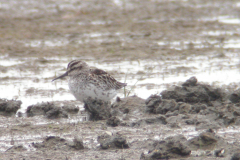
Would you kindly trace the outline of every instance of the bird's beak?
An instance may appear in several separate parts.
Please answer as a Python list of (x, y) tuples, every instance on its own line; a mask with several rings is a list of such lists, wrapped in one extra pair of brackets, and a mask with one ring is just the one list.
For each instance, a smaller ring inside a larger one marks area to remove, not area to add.
[(62, 78), (66, 76), (68, 76), (68, 72), (67, 72), (62, 75), (52, 80), (52, 82), (58, 79)]

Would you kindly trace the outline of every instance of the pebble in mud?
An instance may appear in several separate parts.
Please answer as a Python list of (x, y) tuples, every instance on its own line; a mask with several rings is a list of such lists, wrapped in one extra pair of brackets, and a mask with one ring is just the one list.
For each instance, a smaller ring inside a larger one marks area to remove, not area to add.
[(215, 156), (218, 157), (224, 157), (225, 155), (225, 151), (222, 147), (221, 149), (215, 150)]

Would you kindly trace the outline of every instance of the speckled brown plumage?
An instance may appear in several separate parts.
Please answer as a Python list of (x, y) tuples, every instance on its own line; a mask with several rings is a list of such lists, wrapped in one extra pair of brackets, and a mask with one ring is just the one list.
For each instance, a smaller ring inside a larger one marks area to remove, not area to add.
[(84, 102), (84, 100), (88, 98), (97, 99), (105, 101), (110, 101), (117, 94), (117, 90), (118, 90), (126, 86), (128, 84), (119, 82), (106, 72), (100, 69), (92, 67), (89, 67), (85, 62), (78, 60), (74, 60), (69, 63), (67, 68), (67, 72), (60, 76), (54, 79), (53, 81), (57, 79), (62, 78), (66, 76), (70, 77), (68, 84), (70, 90), (77, 100)]

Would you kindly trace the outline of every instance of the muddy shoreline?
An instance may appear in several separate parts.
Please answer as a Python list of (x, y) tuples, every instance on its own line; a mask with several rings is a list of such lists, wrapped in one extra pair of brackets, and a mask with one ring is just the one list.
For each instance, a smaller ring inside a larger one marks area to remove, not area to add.
[[(238, 1), (215, 0), (211, 1), (186, 0), (164, 1), (166, 0), (140, 1), (127, 0), (81, 1), (70, 0), (66, 1), (59, 0), (55, 1), (3, 0), (0, 4), (0, 126), (0, 158), (5, 159), (123, 159), (129, 160), (144, 159), (240, 159), (239, 136), (240, 95), (239, 86), (240, 82), (239, 69), (240, 46), (239, 31), (239, 17), (240, 5)], [(87, 109), (70, 94), (67, 85), (67, 79), (56, 83), (51, 83), (52, 79), (66, 70), (66, 66), (72, 59), (81, 59), (91, 65), (107, 71), (119, 81), (129, 83), (125, 93), (121, 91), (118, 98), (113, 100), (111, 106), (100, 102), (89, 102)]]
[[(0, 107), (2, 116), (16, 123), (11, 125), (7, 125), (6, 129), (0, 133), (8, 139), (1, 142), (6, 144), (6, 149), (2, 155), (3, 158), (38, 158), (64, 159), (63, 156), (67, 159), (92, 159), (172, 159), (176, 158), (195, 159), (234, 159), (239, 158), (240, 146), (238, 141), (229, 142), (228, 133), (222, 134), (217, 133), (223, 128), (234, 127), (238, 127), (240, 121), (239, 96), (239, 90), (232, 93), (226, 92), (219, 88), (215, 88), (209, 85), (198, 83), (196, 77), (192, 77), (183, 84), (164, 91), (159, 95), (152, 95), (147, 99), (143, 99), (136, 96), (132, 96), (125, 98), (118, 98), (111, 106), (107, 103), (97, 102), (89, 100), (88, 107), (92, 105), (95, 109), (87, 109), (85, 113), (91, 118), (84, 121), (72, 122), (64, 119), (70, 119), (74, 116), (82, 114), (79, 108), (70, 103), (65, 102), (64, 107), (55, 102), (45, 102), (27, 107), (26, 117), (18, 113), (19, 117), (15, 117), (17, 110), (21, 105), (21, 101), (13, 101), (1, 100)], [(45, 124), (35, 124), (33, 119), (40, 121), (45, 120)], [(190, 126), (195, 133), (192, 136), (187, 129)], [(237, 136), (232, 139), (238, 139)]]

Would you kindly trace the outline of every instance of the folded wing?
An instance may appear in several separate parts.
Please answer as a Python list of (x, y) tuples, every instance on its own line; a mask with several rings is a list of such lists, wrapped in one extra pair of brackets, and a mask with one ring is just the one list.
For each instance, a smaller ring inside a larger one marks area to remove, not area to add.
[(106, 87), (107, 86), (106, 90), (115, 89), (117, 90), (122, 88), (126, 86), (127, 85), (126, 83), (122, 83), (113, 78), (113, 77), (106, 72), (100, 69), (95, 68), (91, 68), (90, 71), (90, 76), (92, 77), (93, 81), (99, 81), (99, 83), (104, 83)]

